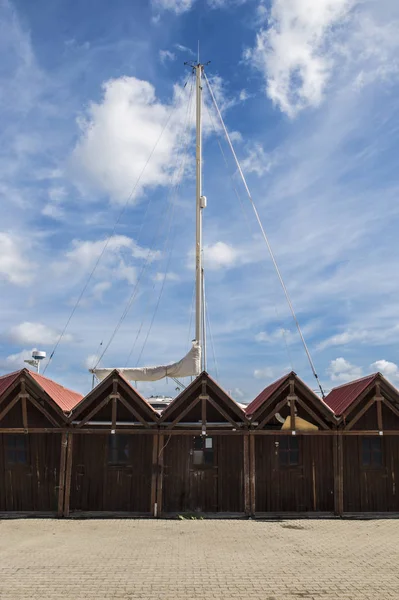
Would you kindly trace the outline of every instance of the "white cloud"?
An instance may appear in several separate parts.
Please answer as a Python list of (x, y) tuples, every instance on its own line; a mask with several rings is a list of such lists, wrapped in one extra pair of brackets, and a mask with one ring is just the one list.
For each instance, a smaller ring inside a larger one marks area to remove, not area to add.
[[(75, 276), (87, 275), (96, 264), (100, 256), (104, 252), (96, 269), (96, 277), (105, 279), (112, 274), (113, 279), (124, 280), (131, 284), (136, 283), (136, 267), (132, 260), (145, 260), (152, 261), (160, 257), (160, 252), (141, 247), (133, 239), (123, 235), (114, 235), (109, 240), (105, 249), (106, 240), (72, 240), (72, 250), (67, 251), (65, 260), (53, 263), (52, 267), (58, 276), (64, 277), (68, 273)], [(95, 285), (93, 291), (95, 297), (99, 297), (111, 286), (105, 280)]]
[(164, 10), (173, 12), (178, 15), (179, 15), (190, 10), (195, 0), (152, 0), (152, 4), (154, 8), (160, 10)]
[(345, 383), (359, 378), (363, 376), (362, 368), (358, 366), (352, 364), (342, 357), (340, 357), (331, 361), (329, 366), (327, 372), (330, 377), (331, 381), (338, 383)]
[(159, 54), (161, 62), (164, 63), (169, 60), (170, 61), (174, 61), (176, 58), (176, 54), (168, 50), (160, 50)]
[(166, 273), (166, 277), (165, 278), (165, 273), (159, 272), (158, 272), (153, 276), (154, 281), (159, 282), (164, 280), (164, 278), (168, 281), (179, 281), (180, 279), (179, 275), (177, 273), (171, 272)]
[[(188, 85), (185, 91), (176, 86), (172, 105), (163, 104), (156, 99), (154, 87), (148, 82), (131, 77), (122, 77), (103, 83), (104, 96), (101, 103), (91, 103), (85, 117), (79, 120), (81, 131), (80, 138), (72, 154), (71, 167), (78, 183), (84, 191), (101, 191), (109, 195), (113, 200), (121, 202), (127, 200), (132, 193), (136, 199), (146, 186), (153, 187), (169, 185), (177, 167), (181, 165), (183, 132), (186, 122)], [(165, 130), (163, 130), (174, 106), (176, 109)], [(156, 148), (147, 165), (148, 159), (156, 144)], [(140, 181), (133, 194), (133, 189), (141, 175)]]
[(255, 340), (258, 342), (275, 343), (280, 340), (285, 338), (286, 342), (300, 341), (297, 335), (291, 331), (282, 327), (277, 329), (271, 333), (267, 333), (266, 331), (262, 331), (255, 335)]
[(257, 379), (261, 379), (272, 380), (275, 376), (275, 369), (272, 367), (264, 367), (266, 368), (256, 369), (254, 371), (254, 377)]
[(334, 335), (330, 337), (318, 344), (317, 348), (320, 350), (330, 347), (335, 346), (347, 345), (353, 342), (357, 342), (366, 340), (370, 335), (369, 331), (363, 330), (349, 330), (342, 333)]
[(9, 355), (4, 359), (0, 359), (0, 369), (7, 372), (11, 372), (19, 369), (24, 367), (29, 368), (27, 364), (24, 361), (32, 358), (32, 350), (28, 350), (24, 349), (21, 352)]
[(371, 368), (379, 372), (388, 379), (396, 382), (399, 381), (399, 369), (398, 365), (392, 362), (382, 359), (380, 360), (378, 360), (371, 364)]
[(196, 56), (196, 53), (194, 51), (187, 47), (183, 45), (177, 43), (173, 46), (179, 51), (182, 52), (194, 57)]
[(0, 232), (0, 278), (17, 285), (28, 285), (33, 279), (34, 275), (35, 265), (29, 260), (28, 255), (29, 249), (23, 240), (4, 232)]
[(89, 354), (85, 359), (83, 363), (84, 368), (90, 370), (88, 369), (93, 369), (96, 364), (97, 364), (99, 356), (98, 356), (95, 354)]
[(236, 265), (239, 257), (239, 251), (232, 246), (220, 241), (204, 247), (204, 260), (205, 268), (215, 270), (222, 268), (230, 268)]
[(246, 52), (246, 58), (254, 60), (259, 69), (263, 72), (267, 83), (267, 94), (276, 105), (291, 118), (299, 111), (307, 106), (317, 106), (321, 103), (326, 85), (331, 75), (334, 63), (335, 44), (339, 44), (339, 37), (341, 30), (338, 26), (345, 22), (357, 0), (286, 0), (285, 2), (273, 0), (269, 18), (269, 27), (260, 31), (257, 36), (255, 48)]
[(256, 143), (248, 148), (246, 157), (241, 162), (241, 166), (245, 174), (254, 173), (259, 177), (261, 177), (270, 171), (276, 162), (276, 158), (266, 153), (260, 143)]
[[(8, 339), (15, 344), (23, 344), (52, 345), (56, 343), (60, 336), (60, 332), (46, 325), (39, 322), (29, 322), (27, 321), (12, 327), (6, 334)], [(65, 334), (62, 339), (67, 342), (72, 341), (72, 336), (68, 334)]]

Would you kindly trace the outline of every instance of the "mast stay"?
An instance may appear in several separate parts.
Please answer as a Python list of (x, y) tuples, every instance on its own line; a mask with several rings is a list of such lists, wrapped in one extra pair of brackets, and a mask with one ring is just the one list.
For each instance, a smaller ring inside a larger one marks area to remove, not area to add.
[[(203, 210), (206, 206), (206, 197), (202, 195), (202, 77), (205, 65), (201, 64), (199, 58), (197, 63), (184, 63), (192, 68), (196, 78), (196, 234), (195, 257), (195, 338), (192, 343), (192, 348), (180, 361), (166, 365), (134, 368), (124, 367), (118, 369), (129, 381), (156, 381), (168, 377), (175, 379), (191, 376), (198, 376), (206, 367), (205, 334), (206, 327), (205, 322), (204, 278), (203, 269), (202, 218)], [(101, 368), (97, 367), (90, 370), (101, 382), (114, 368)]]

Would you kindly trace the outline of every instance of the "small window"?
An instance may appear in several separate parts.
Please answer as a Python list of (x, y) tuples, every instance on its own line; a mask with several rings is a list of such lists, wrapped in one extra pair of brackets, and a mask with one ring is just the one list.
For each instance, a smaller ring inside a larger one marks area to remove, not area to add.
[(123, 435), (113, 434), (109, 435), (108, 442), (108, 464), (113, 465), (126, 465), (130, 463), (130, 437), (127, 435)]
[(362, 465), (365, 467), (375, 468), (379, 468), (383, 466), (382, 447), (382, 441), (380, 437), (367, 437), (362, 439)]
[(27, 436), (24, 434), (18, 434), (14, 435), (5, 435), (6, 443), (6, 460), (7, 464), (12, 465), (22, 465), (27, 464)]
[(299, 439), (295, 436), (281, 436), (278, 441), (278, 448), (279, 460), (280, 466), (297, 466), (300, 464), (299, 447)]
[(214, 458), (213, 439), (209, 437), (194, 437), (193, 442), (193, 466), (214, 466)]

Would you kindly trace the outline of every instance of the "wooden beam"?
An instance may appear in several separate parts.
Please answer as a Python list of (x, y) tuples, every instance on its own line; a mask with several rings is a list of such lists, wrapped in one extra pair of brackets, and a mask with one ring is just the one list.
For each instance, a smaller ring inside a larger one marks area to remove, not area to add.
[(112, 399), (112, 418), (111, 416), (112, 423), (111, 427), (112, 431), (115, 431), (116, 427), (117, 415), (117, 401), (118, 401), (117, 397), (114, 396)]
[(20, 399), (20, 395), (18, 394), (8, 405), (8, 406), (4, 408), (0, 414), (0, 422), (9, 411), (15, 406)]
[(276, 406), (262, 421), (256, 428), (257, 430), (262, 429), (267, 422), (271, 420), (276, 413), (287, 403), (287, 397), (286, 397), (276, 405)]
[(250, 480), (250, 514), (254, 517), (256, 510), (256, 476), (255, 467), (256, 469), (255, 460), (255, 437), (251, 432), (249, 435), (249, 458)]
[(287, 398), (287, 403), (289, 400), (290, 406), (290, 426), (291, 430), (295, 431), (296, 427), (295, 428), (296, 423), (295, 406), (296, 396), (292, 395), (291, 396), (291, 391), (290, 389), (290, 394)]
[(21, 399), (22, 409), (22, 416), (23, 428), (26, 430), (28, 430), (28, 423), (27, 406), (27, 402), (26, 397), (22, 397)]
[(121, 396), (120, 395), (119, 400), (132, 415), (140, 422), (146, 427), (150, 426), (149, 425), (147, 421)]
[(0, 404), (4, 403), (7, 398), (15, 391), (20, 384), (22, 380), (18, 377), (6, 390), (1, 396), (0, 399)]
[(99, 411), (109, 402), (110, 398), (109, 396), (106, 396), (98, 405), (94, 407), (84, 419), (78, 423), (77, 428), (81, 428), (82, 427)]
[(383, 424), (382, 405), (382, 398), (380, 397), (376, 397), (377, 417), (377, 424), (379, 431), (383, 431)]
[(28, 397), (29, 398), (29, 402), (35, 406), (55, 427), (59, 427), (60, 425), (45, 408), (41, 406), (40, 402), (36, 401), (30, 394)]
[(202, 431), (206, 431), (207, 413), (207, 404), (208, 396), (206, 395), (201, 395), (201, 413)]
[(367, 411), (372, 405), (375, 401), (375, 396), (373, 396), (359, 412), (348, 424), (345, 428), (346, 430), (350, 430), (353, 426)]
[(64, 516), (67, 517), (69, 516), (70, 508), (71, 482), (72, 477), (73, 455), (73, 442), (74, 438), (72, 433), (68, 433), (68, 440), (67, 453), (66, 464), (65, 486), (64, 507)]
[(225, 410), (216, 403), (213, 399), (209, 397), (208, 400), (213, 407), (227, 420), (230, 422), (233, 427), (233, 428), (237, 429), (239, 427), (237, 423), (231, 418)]
[(157, 501), (157, 491), (158, 469), (158, 446), (159, 436), (157, 433), (153, 435), (152, 468), (151, 487), (151, 498), (150, 502), (151, 506), (150, 511), (153, 516), (157, 516), (155, 509), (155, 505)]
[(250, 477), (249, 454), (249, 435), (243, 435), (243, 454), (244, 484), (244, 509), (245, 515), (250, 516), (251, 512), (250, 484)]
[(384, 397), (383, 396), (382, 401), (398, 418), (399, 416), (399, 410), (388, 400)]
[(158, 467), (157, 470), (157, 514), (159, 518), (162, 513), (163, 486), (164, 448), (165, 448), (164, 435), (160, 433), (159, 438), (159, 446), (157, 458)]
[(199, 396), (194, 399), (178, 417), (171, 423), (167, 425), (167, 429), (172, 429), (177, 423), (181, 421), (181, 420), (191, 409), (195, 407), (198, 402), (200, 401), (200, 397)]
[(290, 383), (288, 379), (287, 380), (287, 381), (272, 394), (269, 399), (265, 402), (255, 411), (251, 417), (251, 421), (258, 420), (259, 416), (260, 415), (268, 408), (272, 405), (275, 400), (288, 388)]
[(21, 378), (21, 391), (20, 398), (21, 396), (22, 413), (22, 417), (23, 427), (26, 431), (28, 429), (28, 425), (27, 406), (27, 398), (26, 389), (25, 378)]
[(61, 439), (60, 469), (59, 470), (58, 503), (58, 509), (57, 514), (59, 518), (63, 516), (64, 505), (65, 485), (66, 464), (67, 448), (68, 445), (67, 433), (63, 433)]
[(302, 401), (299, 397), (297, 397), (297, 401), (300, 406), (325, 430), (329, 430), (329, 428), (319, 416), (309, 407), (308, 407), (306, 403)]
[(336, 509), (339, 516), (342, 516), (344, 511), (344, 490), (343, 467), (343, 438), (341, 432), (338, 432), (337, 439), (337, 460), (338, 490), (337, 505)]

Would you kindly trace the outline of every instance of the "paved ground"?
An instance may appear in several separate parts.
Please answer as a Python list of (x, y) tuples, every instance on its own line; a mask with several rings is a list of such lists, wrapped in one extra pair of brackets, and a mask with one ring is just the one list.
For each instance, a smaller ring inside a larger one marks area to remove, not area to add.
[(310, 520), (273, 522), (221, 520), (173, 521), (115, 520), (60, 521), (54, 520), (0, 520), (0, 599), (85, 599), (124, 598), (153, 600), (228, 599), (296, 600), (303, 598), (322, 600), (337, 599), (382, 600), (388, 598), (399, 599), (399, 521), (391, 520), (361, 521)]

